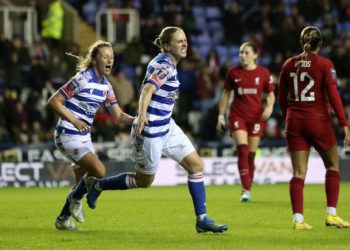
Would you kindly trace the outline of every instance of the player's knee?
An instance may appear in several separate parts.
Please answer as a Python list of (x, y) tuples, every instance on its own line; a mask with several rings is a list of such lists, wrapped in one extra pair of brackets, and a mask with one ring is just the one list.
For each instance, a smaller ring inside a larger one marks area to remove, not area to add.
[(135, 179), (136, 183), (138, 188), (147, 188), (151, 186), (153, 182), (154, 178), (154, 175), (146, 175), (136, 174)]
[(104, 168), (99, 168), (96, 172), (95, 177), (100, 179), (105, 177), (106, 173), (106, 169)]

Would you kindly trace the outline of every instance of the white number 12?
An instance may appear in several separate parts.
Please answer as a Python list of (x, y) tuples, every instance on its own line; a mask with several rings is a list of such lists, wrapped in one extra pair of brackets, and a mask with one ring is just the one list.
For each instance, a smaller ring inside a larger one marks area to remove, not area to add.
[(298, 76), (295, 72), (291, 72), (289, 76), (293, 78), (293, 84), (295, 97), (295, 101), (315, 101), (315, 94), (313, 91), (309, 92), (309, 90), (313, 87), (314, 83), (314, 81), (312, 77), (306, 72), (302, 72), (300, 75), (300, 81), (304, 82), (306, 77), (309, 79), (309, 84), (302, 90), (300, 94), (300, 98), (299, 99), (298, 84)]

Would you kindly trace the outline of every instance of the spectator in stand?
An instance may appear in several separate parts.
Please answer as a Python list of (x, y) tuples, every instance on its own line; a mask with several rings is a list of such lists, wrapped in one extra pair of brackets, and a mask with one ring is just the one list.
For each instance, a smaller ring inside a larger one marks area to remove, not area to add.
[(128, 78), (127, 80), (125, 73), (122, 71), (117, 72), (117, 73), (115, 78), (111, 79), (111, 84), (117, 95), (117, 98), (121, 107), (123, 108), (125, 112), (130, 113), (134, 113), (132, 109), (133, 103), (135, 99), (135, 91), (134, 87), (132, 83)]
[(41, 95), (42, 90), (47, 82), (49, 81), (49, 70), (48, 65), (46, 65), (44, 61), (39, 57), (37, 56), (32, 58), (32, 63), (28, 76), (28, 86), (30, 90), (35, 91), (40, 95)]
[(223, 21), (225, 34), (226, 42), (230, 44), (238, 45), (242, 43), (241, 42), (243, 35), (244, 29), (243, 31), (244, 26), (242, 22), (242, 19), (239, 8), (239, 4), (235, 1), (233, 1), (230, 5), (228, 9), (224, 13)]
[[(227, 73), (223, 91), (219, 106), (219, 113), (217, 125), (217, 130), (221, 133), (226, 129), (226, 122), (225, 115), (232, 90), (234, 95), (230, 110), (229, 119), (229, 130), (234, 141), (237, 146), (238, 164), (242, 188), (240, 201), (245, 202), (251, 201), (251, 188), (253, 180), (255, 167), (254, 163), (255, 153), (265, 129), (266, 121), (272, 113), (275, 101), (274, 84), (271, 76), (269, 70), (261, 66), (257, 65), (258, 51), (256, 45), (247, 41), (240, 46), (240, 65), (229, 69)], [(263, 92), (267, 92), (266, 105), (262, 105), (262, 98)]]
[(36, 37), (34, 40), (33, 44), (29, 47), (29, 54), (31, 58), (36, 57), (40, 58), (44, 60), (45, 64), (48, 64), (50, 61), (50, 51), (46, 44), (42, 41), (40, 37)]
[(300, 37), (300, 44), (303, 50), (301, 54), (290, 58), (284, 63), (280, 75), (278, 100), (286, 122), (286, 134), (287, 146), (290, 153), (293, 169), (293, 176), (290, 182), (290, 196), (293, 215), (293, 227), (297, 230), (309, 230), (313, 228), (304, 221), (303, 211), (304, 207), (303, 193), (304, 183), (307, 172), (308, 159), (310, 151), (310, 147), (313, 145), (320, 155), (326, 168), (325, 187), (327, 202), (327, 209), (325, 221), (325, 226), (334, 226), (340, 228), (348, 228), (350, 224), (338, 216), (336, 210), (340, 187), (339, 162), (336, 140), (328, 112), (328, 99), (344, 131), (344, 146), (348, 146), (350, 142), (350, 133), (347, 121), (339, 94), (337, 90), (337, 78), (336, 71), (332, 62), (324, 57), (318, 55), (322, 45), (322, 36), (320, 30), (312, 26), (308, 26), (302, 30)]
[(14, 90), (19, 94), (21, 94), (22, 90), (25, 88), (22, 74), (23, 74), (22, 69), (23, 64), (20, 64), (19, 60), (19, 56), (17, 52), (13, 51), (10, 56), (10, 61), (5, 67), (6, 71), (5, 72), (5, 88), (8, 89)]
[(41, 36), (45, 39), (48, 44), (51, 51), (59, 50), (61, 45), (61, 41), (64, 22), (64, 12), (62, 4), (62, 0), (51, 0), (51, 1), (47, 15), (45, 19), (44, 19), (42, 23), (42, 27)]

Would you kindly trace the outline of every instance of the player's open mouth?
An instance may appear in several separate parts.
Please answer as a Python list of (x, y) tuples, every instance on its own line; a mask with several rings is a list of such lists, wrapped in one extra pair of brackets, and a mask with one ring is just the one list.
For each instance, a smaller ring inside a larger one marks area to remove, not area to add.
[(111, 65), (107, 65), (105, 67), (107, 70), (111, 70), (112, 66)]

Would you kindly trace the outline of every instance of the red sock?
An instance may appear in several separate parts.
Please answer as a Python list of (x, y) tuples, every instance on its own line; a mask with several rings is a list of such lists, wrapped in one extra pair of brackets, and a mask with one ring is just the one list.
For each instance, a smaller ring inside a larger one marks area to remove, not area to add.
[(340, 179), (339, 172), (334, 170), (328, 170), (326, 171), (325, 188), (327, 200), (327, 207), (336, 207), (337, 205), (339, 195), (340, 185)]
[(300, 178), (294, 177), (290, 180), (289, 190), (290, 194), (290, 197), (293, 213), (299, 213), (303, 214), (303, 196), (304, 180)]
[(254, 163), (255, 157), (255, 152), (249, 152), (248, 160), (249, 164), (249, 171), (251, 182), (253, 182), (255, 167), (255, 161)]
[(238, 160), (238, 168), (240, 175), (241, 182), (243, 189), (249, 191), (251, 187), (251, 181), (249, 173), (249, 164), (248, 160), (249, 150), (248, 145), (244, 144), (237, 146)]

